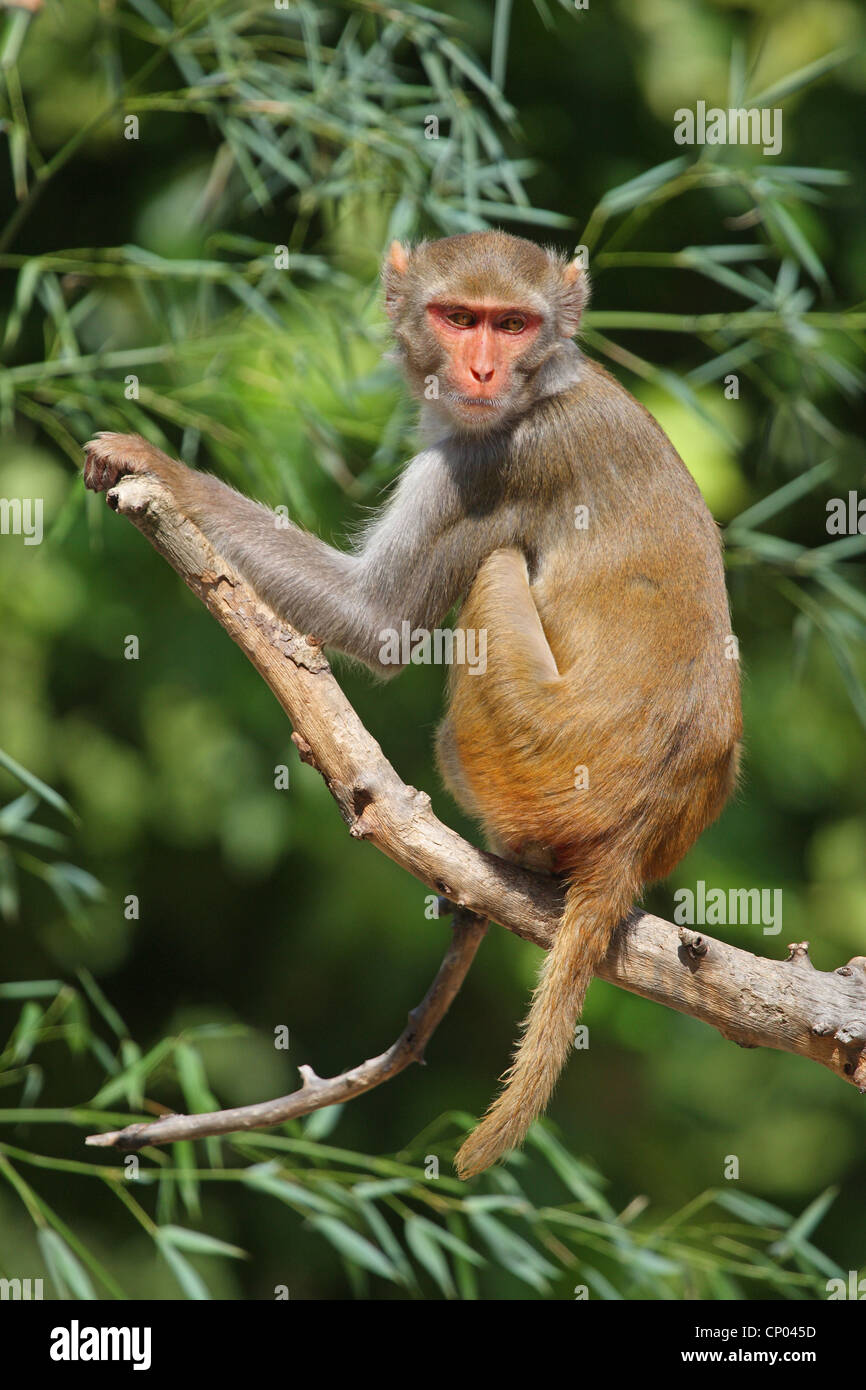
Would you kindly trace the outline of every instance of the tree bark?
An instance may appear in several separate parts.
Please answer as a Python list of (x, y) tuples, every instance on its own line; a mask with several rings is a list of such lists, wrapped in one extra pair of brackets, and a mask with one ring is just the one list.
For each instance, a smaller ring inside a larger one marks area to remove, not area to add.
[[(438, 894), (465, 911), (455, 929), (459, 961), (447, 975), (450, 1001), (463, 979), (479, 940), (477, 922), (489, 919), (546, 949), (550, 945), (561, 914), (562, 896), (558, 881), (515, 866), (474, 847), (434, 817), (428, 795), (403, 783), (359, 718), (332, 675), (320, 645), (279, 620), (190, 522), (176, 511), (171, 494), (152, 478), (127, 476), (106, 495), (109, 505), (129, 519), (184, 579), (268, 683), (295, 729), (292, 737), (302, 759), (320, 771), (353, 837), (367, 839)], [(808, 943), (791, 944), (786, 960), (769, 960), (636, 909), (620, 928), (598, 973), (606, 981), (707, 1022), (741, 1046), (778, 1048), (813, 1059), (866, 1092), (866, 957), (856, 957), (833, 972), (817, 972), (808, 958)], [(346, 1082), (359, 1071), (375, 1085), (392, 1074), (377, 1058), (325, 1083), (307, 1068), (304, 1088), (292, 1097), (210, 1116), (177, 1116), (110, 1134), (91, 1136), (89, 1143), (136, 1149), (144, 1144), (271, 1124), (371, 1088)], [(270, 1117), (244, 1120), (243, 1112), (266, 1112)], [(445, 1010), (437, 1008), (428, 1036)]]

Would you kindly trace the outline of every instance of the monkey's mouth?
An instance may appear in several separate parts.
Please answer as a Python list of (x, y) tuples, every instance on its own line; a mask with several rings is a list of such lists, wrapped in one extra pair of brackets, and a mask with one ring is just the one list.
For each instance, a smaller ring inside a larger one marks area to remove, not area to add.
[(478, 397), (466, 395), (451, 391), (448, 398), (455, 404), (475, 408), (489, 408), (498, 409), (502, 407), (504, 403), (503, 397)]

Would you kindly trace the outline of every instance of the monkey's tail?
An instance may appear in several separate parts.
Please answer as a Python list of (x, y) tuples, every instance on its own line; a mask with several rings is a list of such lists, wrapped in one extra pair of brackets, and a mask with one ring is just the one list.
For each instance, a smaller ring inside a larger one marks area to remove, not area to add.
[(575, 878), (568, 886), (565, 909), (554, 942), (546, 955), (510, 1068), (504, 1073), (504, 1087), (455, 1157), (455, 1167), (463, 1180), (489, 1167), (513, 1148), (521, 1144), (533, 1120), (546, 1108), (573, 1041), (575, 1024), (592, 976), (606, 953), (616, 927), (630, 909), (640, 885), (630, 873), (615, 884), (608, 883), (603, 890)]

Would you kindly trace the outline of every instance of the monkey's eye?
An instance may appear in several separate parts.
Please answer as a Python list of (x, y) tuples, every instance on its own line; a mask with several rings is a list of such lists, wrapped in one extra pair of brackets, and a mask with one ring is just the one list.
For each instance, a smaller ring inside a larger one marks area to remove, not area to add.
[(457, 309), (446, 313), (447, 321), (455, 326), (463, 328), (468, 328), (474, 326), (477, 322), (476, 317), (471, 311), (463, 309)]
[(498, 327), (506, 332), (514, 334), (522, 332), (526, 326), (526, 320), (520, 315), (514, 314), (505, 317), (499, 321)]

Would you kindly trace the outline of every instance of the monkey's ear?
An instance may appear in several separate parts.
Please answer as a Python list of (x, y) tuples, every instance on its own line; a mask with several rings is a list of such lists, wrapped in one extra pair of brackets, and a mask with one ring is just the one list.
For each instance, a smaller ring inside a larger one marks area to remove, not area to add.
[(387, 258), (387, 265), (389, 266), (400, 275), (404, 275), (408, 267), (409, 259), (409, 253), (406, 247), (397, 240), (393, 240), (390, 246)]
[(590, 291), (589, 277), (581, 258), (576, 258), (562, 268), (559, 298), (559, 332), (562, 337), (571, 338), (578, 330), (583, 311), (589, 299)]
[(409, 250), (401, 243), (395, 239), (391, 244), (383, 265), (382, 276), (385, 292), (385, 310), (391, 318), (395, 317), (401, 305), (405, 291), (405, 278), (409, 264)]

